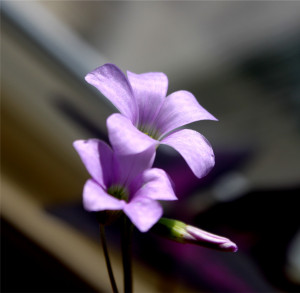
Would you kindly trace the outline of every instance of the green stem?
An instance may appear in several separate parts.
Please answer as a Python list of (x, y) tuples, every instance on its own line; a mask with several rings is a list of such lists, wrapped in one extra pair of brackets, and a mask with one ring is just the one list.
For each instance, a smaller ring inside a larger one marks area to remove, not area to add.
[(110, 261), (107, 246), (105, 233), (105, 229), (103, 224), (100, 224), (100, 232), (102, 245), (103, 251), (105, 258), (107, 269), (109, 276), (112, 289), (113, 293), (118, 293), (118, 291), (114, 277)]
[(123, 262), (124, 282), (124, 293), (131, 293), (133, 292), (132, 279), (132, 268), (131, 247), (132, 225), (129, 219), (124, 215), (123, 219), (122, 240), (122, 254)]

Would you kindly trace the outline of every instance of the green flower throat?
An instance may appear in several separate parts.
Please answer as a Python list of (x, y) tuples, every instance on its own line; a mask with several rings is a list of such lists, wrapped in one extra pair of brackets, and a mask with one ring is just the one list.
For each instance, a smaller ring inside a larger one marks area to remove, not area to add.
[(139, 125), (136, 127), (142, 132), (152, 138), (156, 140), (158, 140), (161, 135), (159, 131), (154, 127), (149, 125), (143, 124)]
[(129, 193), (125, 187), (118, 185), (112, 185), (112, 186), (108, 188), (107, 192), (111, 195), (118, 199), (128, 201)]

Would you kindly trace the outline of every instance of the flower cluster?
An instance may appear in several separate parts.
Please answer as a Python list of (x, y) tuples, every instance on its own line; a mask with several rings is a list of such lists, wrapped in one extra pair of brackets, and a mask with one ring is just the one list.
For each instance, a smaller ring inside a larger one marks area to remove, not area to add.
[(155, 158), (156, 148), (161, 144), (165, 144), (176, 150), (184, 159), (197, 178), (203, 177), (211, 170), (215, 163), (213, 150), (208, 141), (199, 133), (190, 129), (181, 129), (184, 125), (201, 120), (218, 120), (201, 106), (190, 92), (184, 91), (177, 91), (167, 96), (168, 80), (165, 74), (158, 72), (138, 74), (127, 72), (127, 76), (116, 66), (112, 64), (105, 64), (86, 75), (86, 81), (98, 89), (120, 112), (111, 115), (107, 120), (108, 135), (111, 147), (102, 141), (95, 139), (74, 141), (74, 146), (91, 177), (85, 184), (83, 192), (83, 201), (85, 209), (89, 211), (113, 211), (122, 210), (140, 231), (145, 232), (158, 222), (163, 213), (162, 208), (158, 201), (177, 199), (168, 176), (162, 169), (152, 168)]

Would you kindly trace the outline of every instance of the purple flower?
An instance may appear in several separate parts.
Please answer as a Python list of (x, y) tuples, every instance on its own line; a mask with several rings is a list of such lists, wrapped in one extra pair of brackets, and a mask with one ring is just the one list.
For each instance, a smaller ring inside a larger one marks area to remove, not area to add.
[(162, 207), (156, 200), (177, 200), (167, 175), (163, 170), (154, 168), (148, 169), (152, 166), (154, 158), (154, 150), (150, 148), (139, 154), (122, 156), (117, 154), (105, 143), (96, 139), (90, 139), (88, 140), (77, 140), (73, 144), (81, 159), (92, 178), (87, 181), (84, 187), (83, 194), (83, 204), (85, 209), (89, 211), (122, 210), (130, 218), (133, 223), (140, 231), (144, 232), (148, 230), (159, 220), (162, 215)]
[(200, 120), (218, 120), (204, 109), (190, 92), (184, 91), (178, 91), (173, 93), (166, 97), (168, 85), (168, 80), (165, 74), (157, 72), (138, 74), (127, 72), (127, 78), (119, 68), (112, 64), (106, 64), (91, 72), (86, 77), (86, 81), (94, 86), (115, 105), (115, 106), (122, 114), (112, 114), (107, 121), (107, 125), (110, 139), (115, 151), (121, 154), (132, 154), (142, 152), (150, 148), (156, 147), (160, 144), (165, 144), (170, 146), (180, 153), (196, 176), (200, 178), (206, 175), (214, 165), (214, 155), (210, 144), (202, 135), (195, 131), (188, 129), (177, 130), (178, 128), (189, 123)]

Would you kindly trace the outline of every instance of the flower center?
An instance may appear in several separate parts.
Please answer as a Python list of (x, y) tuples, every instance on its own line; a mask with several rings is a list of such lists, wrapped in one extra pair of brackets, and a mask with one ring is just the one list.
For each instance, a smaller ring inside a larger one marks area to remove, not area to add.
[(145, 134), (154, 139), (157, 140), (159, 139), (160, 135), (159, 131), (153, 126), (148, 124), (141, 124), (137, 126), (138, 129)]
[(113, 185), (109, 187), (107, 191), (108, 193), (109, 194), (117, 198), (118, 199), (127, 201), (128, 199), (129, 193), (125, 187), (118, 185)]

